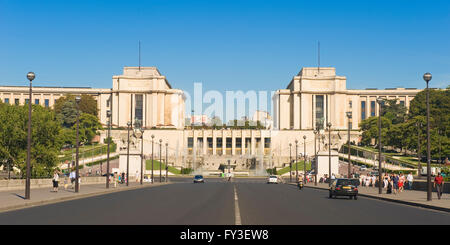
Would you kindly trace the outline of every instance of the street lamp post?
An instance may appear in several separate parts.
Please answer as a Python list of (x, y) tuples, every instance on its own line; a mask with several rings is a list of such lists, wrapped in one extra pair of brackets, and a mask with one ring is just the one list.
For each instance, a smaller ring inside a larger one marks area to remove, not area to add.
[(429, 82), (432, 78), (432, 75), (429, 73), (424, 73), (423, 78), (426, 82), (427, 85), (426, 90), (426, 94), (427, 114), (427, 201), (431, 201), (432, 199), (432, 195), (431, 176), (431, 163), (430, 142), (430, 123), (429, 118), (430, 114), (429, 101)]
[(422, 126), (423, 126), (421, 122), (416, 122), (416, 124), (418, 135), (418, 148), (417, 152), (418, 156), (418, 175), (420, 178), (422, 169), (421, 164), (421, 158), (420, 141), (420, 132), (422, 128)]
[(112, 115), (110, 110), (107, 110), (108, 126), (107, 146), (107, 165), (106, 184), (106, 188), (109, 188), (110, 172), (110, 150), (111, 132), (111, 115)]
[(81, 97), (80, 96), (76, 96), (75, 98), (77, 110), (76, 122), (77, 126), (76, 137), (76, 175), (75, 192), (78, 193), (79, 191), (79, 144), (80, 146), (79, 139), (79, 102), (81, 101)]
[(314, 151), (315, 159), (314, 157), (315, 167), (315, 186), (317, 186), (317, 177), (318, 167), (318, 163), (316, 147), (316, 142), (317, 138), (318, 130), (314, 130)]
[(381, 154), (382, 150), (381, 131), (381, 123), (382, 109), (382, 105), (383, 99), (379, 98), (376, 99), (378, 100), (376, 100), (379, 105), (378, 127), (378, 134), (379, 158), (378, 156), (379, 164), (378, 185), (378, 189), (379, 194), (382, 194), (382, 184), (381, 186), (382, 180), (382, 158)]
[(331, 126), (332, 126), (331, 122), (328, 122), (327, 124), (329, 135), (329, 140), (328, 144), (329, 152), (329, 186), (331, 186)]
[(127, 129), (128, 133), (127, 144), (127, 167), (126, 172), (127, 170), (126, 177), (126, 184), (128, 187), (129, 183), (129, 156), (130, 140), (130, 129), (132, 125), (132, 123), (131, 122), (127, 122)]
[(297, 160), (298, 156), (298, 140), (295, 140), (296, 150), (295, 165), (296, 163), (296, 181), (298, 184), (298, 164)]
[(346, 113), (348, 120), (348, 178), (351, 178), (351, 170), (352, 166), (351, 161), (351, 156), (350, 139), (350, 121), (352, 117), (352, 112), (350, 111)]
[(304, 142), (304, 155), (303, 153), (304, 161), (304, 175), (303, 182), (306, 183), (306, 135), (303, 136)]
[(166, 168), (165, 166), (166, 172), (166, 178), (165, 182), (168, 182), (168, 143), (167, 141), (165, 145), (166, 147), (166, 161), (165, 159)]
[(31, 129), (32, 111), (32, 107), (31, 103), (32, 99), (32, 82), (35, 78), (35, 74), (32, 72), (27, 73), (27, 78), (30, 82), (29, 97), (28, 108), (29, 106), (28, 119), (28, 125), (27, 146), (27, 156), (26, 177), (25, 198), (26, 199), (30, 199), (30, 195), (31, 175), (31, 170), (30, 172), (31, 164)]
[(151, 136), (152, 140), (152, 162), (151, 177), (151, 182), (153, 185), (154, 181), (154, 169), (153, 171), (154, 167), (154, 137), (156, 137), (152, 134)]
[(291, 148), (292, 144), (290, 143), (289, 142), (290, 156), (289, 160), (290, 172), (290, 182), (292, 182), (292, 163)]
[(161, 169), (162, 161), (162, 154), (161, 156), (162, 152), (162, 139), (159, 140), (160, 144), (160, 154), (159, 152), (160, 160), (159, 167), (160, 173), (159, 171), (160, 175), (160, 184), (162, 181), (162, 167)]
[(143, 182), (143, 173), (144, 169), (143, 171), (144, 159), (143, 149), (144, 143), (144, 131), (145, 131), (143, 127), (140, 128), (141, 136), (141, 170), (140, 183), (142, 186)]

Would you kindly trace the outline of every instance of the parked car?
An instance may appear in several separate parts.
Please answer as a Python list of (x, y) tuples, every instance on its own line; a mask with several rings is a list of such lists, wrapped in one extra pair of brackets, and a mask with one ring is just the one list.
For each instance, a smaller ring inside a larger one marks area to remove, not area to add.
[(196, 183), (204, 183), (204, 179), (202, 175), (195, 175), (194, 178), (193, 182)]
[(144, 175), (144, 177), (143, 182), (147, 182), (151, 183), (152, 181), (151, 176), (147, 175)]
[(329, 190), (329, 198), (335, 198), (338, 196), (347, 196), (351, 199), (357, 200), (359, 180), (357, 179), (340, 178), (338, 179), (333, 180)]
[(362, 165), (360, 169), (362, 171), (367, 171), (367, 167), (364, 165)]

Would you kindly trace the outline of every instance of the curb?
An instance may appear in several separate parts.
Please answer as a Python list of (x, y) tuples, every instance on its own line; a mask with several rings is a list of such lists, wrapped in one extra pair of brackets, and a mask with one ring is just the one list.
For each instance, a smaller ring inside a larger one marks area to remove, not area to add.
[[(365, 194), (358, 193), (359, 196), (362, 196), (370, 198), (375, 199), (392, 202), (408, 205), (412, 206), (425, 208), (429, 209), (438, 210), (436, 211), (450, 212), (450, 208), (441, 207), (425, 204), (407, 201), (393, 199), (382, 197)], [(307, 186), (305, 185), (304, 187), (312, 188), (314, 189), (329, 190), (326, 188), (311, 186)], [(295, 184), (289, 183), (292, 185), (297, 185)]]
[(151, 187), (155, 187), (169, 184), (173, 183), (169, 182), (164, 184), (149, 185), (130, 187), (123, 187), (119, 189), (112, 190), (108, 190), (99, 192), (85, 194), (81, 194), (72, 196), (63, 197), (55, 199), (48, 200), (44, 200), (32, 202), (17, 205), (1, 208), (0, 209), (0, 213), (2, 213), (16, 210), (34, 207), (62, 202), (73, 200), (81, 199), (91, 197), (103, 195), (113, 193), (119, 192), (139, 189)]

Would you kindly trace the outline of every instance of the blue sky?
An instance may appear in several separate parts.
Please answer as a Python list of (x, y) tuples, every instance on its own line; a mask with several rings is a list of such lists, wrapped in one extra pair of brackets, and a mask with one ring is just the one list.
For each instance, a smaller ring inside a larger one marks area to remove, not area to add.
[(28, 85), (24, 75), (29, 71), (34, 71), (37, 75), (34, 86), (81, 86), (107, 88), (112, 87), (112, 76), (121, 74), (123, 66), (138, 66), (138, 40), (142, 42), (142, 66), (156, 66), (165, 75), (174, 88), (179, 88), (192, 93), (194, 81), (203, 83), (203, 90), (274, 90), (286, 87), (292, 77), (303, 67), (317, 66), (317, 41), (321, 42), (321, 66), (335, 66), (339, 75), (347, 76), (347, 87), (351, 89), (405, 87), (423, 88), (426, 84), (422, 79), (423, 73), (430, 72), (434, 75), (430, 87), (447, 87), (450, 83), (450, 1), (245, 1), (61, 1), (10, 1), (0, 0), (0, 85)]

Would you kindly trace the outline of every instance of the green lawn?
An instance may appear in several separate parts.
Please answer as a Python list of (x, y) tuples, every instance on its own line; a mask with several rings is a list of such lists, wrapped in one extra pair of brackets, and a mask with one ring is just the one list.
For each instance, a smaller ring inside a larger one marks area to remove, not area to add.
[[(286, 167), (281, 169), (277, 171), (277, 174), (280, 175), (284, 174), (288, 172), (289, 172), (290, 168), (289, 166)], [(303, 167), (304, 167), (303, 161), (299, 161), (301, 162), (297, 162), (297, 167), (298, 171), (303, 171)], [(311, 164), (308, 162), (306, 162), (306, 170), (311, 170)], [(293, 164), (292, 167), (292, 171), (295, 171), (296, 169), (296, 164)]]
[[(165, 166), (166, 167), (165, 163), (160, 163), (159, 161), (155, 160), (153, 160), (153, 169), (155, 170), (159, 170), (161, 164), (161, 170), (165, 170)], [(181, 174), (181, 171), (169, 165), (168, 167), (168, 171), (174, 174)], [(151, 170), (152, 168), (152, 160), (146, 160), (146, 170)]]

